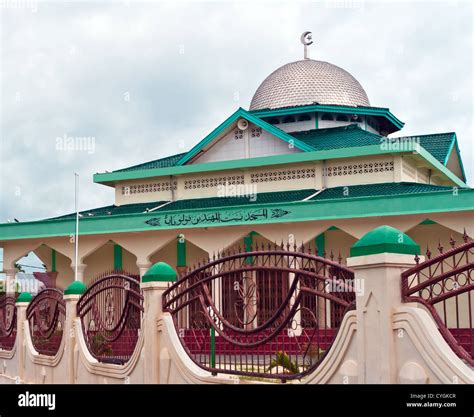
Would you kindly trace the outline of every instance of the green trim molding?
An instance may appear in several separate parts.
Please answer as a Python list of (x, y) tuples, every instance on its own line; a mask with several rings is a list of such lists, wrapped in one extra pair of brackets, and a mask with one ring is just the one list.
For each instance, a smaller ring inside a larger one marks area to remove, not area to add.
[(276, 109), (270, 109), (254, 110), (250, 112), (259, 117), (270, 117), (319, 111), (317, 112), (327, 112), (348, 114), (369, 115), (383, 118), (391, 126), (389, 134), (404, 128), (404, 123), (392, 114), (388, 108), (384, 108), (364, 106), (350, 107), (352, 106), (326, 105), (322, 105), (316, 104), (314, 105), (301, 106)]
[[(134, 232), (156, 230), (174, 230), (178, 229), (283, 223), (288, 222), (331, 220), (353, 218), (364, 218), (403, 215), (422, 214), (426, 217), (433, 213), (468, 211), (472, 212), (474, 207), (474, 189), (459, 189), (454, 194), (452, 190), (428, 192), (412, 194), (352, 197), (338, 199), (298, 201), (282, 203), (260, 203), (249, 205), (239, 205), (222, 208), (210, 208), (182, 210), (178, 213), (164, 210), (157, 212), (126, 214), (111, 216), (86, 217), (81, 219), (80, 235), (86, 235)], [(0, 241), (61, 236), (68, 236), (75, 231), (75, 219), (64, 219), (0, 224)]]
[(149, 270), (143, 275), (142, 280), (143, 283), (150, 282), (176, 282), (177, 278), (177, 274), (175, 270), (171, 266), (164, 262), (158, 262), (151, 266)]
[(16, 301), (17, 303), (24, 302), (29, 303), (33, 298), (33, 296), (28, 292), (23, 292), (17, 297)]
[(64, 291), (64, 295), (82, 295), (87, 289), (87, 287), (83, 282), (79, 281), (73, 281)]
[(181, 234), (177, 236), (177, 245), (176, 249), (177, 255), (177, 267), (186, 267), (187, 265), (186, 252), (186, 241), (184, 237), (185, 236)]
[(453, 137), (449, 149), (447, 153), (444, 162), (444, 164), (446, 167), (450, 157), (453, 150), (454, 148), (455, 150), (458, 158), (461, 171), (463, 178), (465, 182), (467, 178), (465, 173), (464, 166), (462, 160), (458, 143), (456, 133), (453, 132)]
[(114, 244), (114, 266), (113, 266), (116, 271), (122, 270), (123, 266), (123, 251), (121, 246), (117, 244)]
[(207, 136), (196, 145), (184, 156), (176, 163), (179, 166), (183, 165), (199, 153), (205, 146), (209, 144), (240, 118), (243, 118), (267, 131), (282, 140), (293, 145), (297, 148), (304, 151), (312, 151), (311, 147), (302, 142), (276, 127), (255, 116), (242, 108), (240, 108), (230, 116)]
[(420, 255), (420, 246), (410, 237), (401, 231), (391, 226), (384, 225), (376, 228), (368, 232), (351, 247), (350, 252), (350, 256), (353, 257), (384, 253), (407, 254), (416, 255)]
[(325, 252), (325, 232), (322, 233), (315, 237), (315, 243), (317, 250), (318, 251), (317, 256), (323, 257)]
[[(194, 164), (162, 168), (157, 168), (134, 171), (129, 171), (94, 174), (94, 182), (112, 186), (114, 182), (165, 176), (240, 169), (306, 162), (313, 162), (335, 159), (355, 158), (368, 156), (383, 155), (409, 154), (419, 159), (422, 164), (441, 173), (446, 179), (461, 187), (466, 187), (466, 184), (420, 145), (413, 142), (408, 142), (396, 149), (389, 146), (385, 147), (380, 145), (359, 146), (320, 151), (310, 151), (297, 153), (223, 161)], [(290, 137), (294, 142), (296, 138)]]
[(55, 249), (51, 249), (51, 272), (56, 272), (56, 256), (57, 254)]
[[(253, 236), (255, 233), (256, 232), (252, 232), (245, 236), (244, 239), (244, 247), (246, 252), (250, 252), (252, 249), (253, 240)], [(253, 260), (252, 256), (248, 256), (245, 260), (246, 264), (252, 264)]]

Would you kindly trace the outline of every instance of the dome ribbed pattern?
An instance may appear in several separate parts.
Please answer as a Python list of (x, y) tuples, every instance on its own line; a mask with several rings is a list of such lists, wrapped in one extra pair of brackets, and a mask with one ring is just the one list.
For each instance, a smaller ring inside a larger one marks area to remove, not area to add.
[(371, 106), (366, 93), (360, 84), (350, 73), (339, 67), (323, 61), (309, 60), (302, 60), (287, 64), (279, 68), (267, 77), (258, 88), (251, 101), (250, 110), (269, 109), (315, 104), (354, 106)]

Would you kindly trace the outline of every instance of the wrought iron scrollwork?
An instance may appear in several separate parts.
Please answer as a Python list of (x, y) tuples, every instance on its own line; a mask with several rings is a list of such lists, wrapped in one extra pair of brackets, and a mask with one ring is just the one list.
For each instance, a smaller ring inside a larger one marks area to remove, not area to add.
[(464, 244), (456, 247), (453, 239), (450, 241), (452, 248), (444, 253), (441, 243), (438, 245), (439, 255), (431, 257), (432, 253), (427, 248), (427, 260), (421, 264), (418, 257), (416, 266), (402, 273), (401, 279), (402, 283), (402, 294), (404, 302), (418, 302), (424, 305), (431, 313), (443, 337), (457, 355), (471, 365), (474, 365), (474, 310), (472, 305), (474, 293), (474, 241), (469, 241), (465, 233), (464, 238)]
[(83, 333), (90, 353), (98, 360), (102, 362), (122, 364), (128, 361), (133, 353), (139, 337), (143, 308), (143, 297), (140, 291), (139, 276), (112, 273), (101, 277), (92, 284), (78, 301), (77, 308), (77, 313), (81, 320)]
[(66, 309), (62, 291), (58, 289), (48, 288), (38, 293), (30, 303), (26, 313), (33, 345), (38, 353), (50, 356), (54, 356), (58, 351), (62, 341)]
[(314, 370), (331, 347), (346, 311), (354, 307), (355, 295), (353, 283), (354, 275), (351, 270), (328, 259), (301, 252), (294, 252), (277, 247), (272, 250), (252, 251), (223, 255), (190, 271), (163, 294), (163, 309), (171, 314), (184, 348), (197, 365), (213, 373), (217, 372), (284, 380), (300, 378)]
[(4, 350), (12, 350), (14, 346), (16, 338), (17, 328), (17, 312), (15, 304), (15, 298), (11, 296), (4, 295), (0, 297), (0, 348)]

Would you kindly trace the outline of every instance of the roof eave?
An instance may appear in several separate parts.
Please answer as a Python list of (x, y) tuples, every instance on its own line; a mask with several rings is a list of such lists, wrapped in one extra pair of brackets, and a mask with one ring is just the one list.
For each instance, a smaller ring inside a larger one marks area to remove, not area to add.
[(340, 159), (375, 155), (390, 154), (402, 154), (406, 153), (419, 154), (429, 166), (440, 172), (444, 177), (451, 181), (456, 185), (462, 187), (466, 186), (465, 182), (455, 175), (421, 146), (418, 144), (410, 144), (402, 149), (382, 149), (380, 145), (363, 146), (330, 150), (297, 153), (235, 160), (212, 162), (200, 164), (184, 165), (167, 168), (159, 168), (140, 171), (96, 174), (94, 176), (94, 182), (109, 185), (121, 181), (175, 175), (180, 175), (193, 173), (240, 169), (265, 166), (334, 159)]
[(251, 113), (259, 117), (268, 117), (320, 111), (344, 113), (345, 114), (356, 114), (369, 115), (382, 118), (386, 120), (388, 129), (387, 134), (393, 133), (403, 128), (404, 122), (400, 121), (397, 117), (392, 114), (388, 108), (378, 108), (357, 106), (357, 107), (333, 105), (328, 105), (312, 104), (314, 105), (301, 106), (276, 109), (252, 110)]
[[(171, 213), (165, 210), (159, 213), (126, 214), (107, 217), (94, 217), (81, 219), (80, 235), (87, 235), (150, 231), (155, 230), (181, 229), (188, 228), (233, 226), (243, 224), (260, 224), (325, 220), (420, 214), (424, 216), (434, 213), (462, 211), (472, 211), (474, 206), (474, 189), (460, 190), (457, 199), (449, 198), (451, 191), (437, 191), (402, 195), (358, 197), (338, 200), (318, 201), (302, 201), (283, 203), (255, 204), (250, 208), (246, 206), (234, 206), (214, 210), (223, 213), (232, 213), (243, 208), (250, 210), (258, 210), (264, 208), (273, 208), (288, 211), (289, 216), (280, 218), (271, 218), (249, 222), (233, 221), (222, 224), (170, 225), (164, 224), (158, 227), (151, 226), (145, 222), (157, 216), (163, 217)], [(71, 219), (60, 219), (43, 221), (0, 224), (0, 241), (68, 236), (74, 228), (75, 221)], [(193, 213), (209, 212), (209, 209), (192, 209)], [(179, 214), (186, 214), (187, 210)], [(351, 204), (347, 204), (350, 199)]]

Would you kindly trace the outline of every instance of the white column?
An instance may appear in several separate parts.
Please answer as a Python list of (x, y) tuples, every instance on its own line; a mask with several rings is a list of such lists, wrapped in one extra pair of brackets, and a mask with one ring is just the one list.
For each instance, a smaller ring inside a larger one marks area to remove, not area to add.
[(77, 308), (76, 310), (77, 303), (81, 296), (80, 294), (70, 294), (68, 295), (64, 295), (64, 299), (66, 306), (66, 311), (63, 334), (65, 338), (65, 351), (64, 353), (67, 359), (67, 366), (66, 371), (68, 384), (75, 384), (75, 362), (74, 353), (77, 341), (77, 337), (76, 332), (82, 329), (76, 329)]
[(395, 347), (392, 318), (393, 309), (401, 305), (401, 273), (415, 264), (414, 255), (387, 253), (375, 254), (348, 258), (348, 266), (355, 271), (356, 287), (361, 289), (360, 293), (356, 294), (358, 366), (358, 382), (371, 384), (390, 383), (397, 383)]
[(137, 262), (137, 266), (139, 270), (140, 278), (144, 277), (143, 276), (148, 270), (152, 265), (152, 263), (150, 262)]
[(18, 269), (15, 268), (11, 269), (4, 269), (4, 272), (6, 276), (5, 285), (6, 286), (5, 290), (8, 295), (10, 295), (14, 294), (16, 289), (15, 286), (15, 279), (17, 271), (17, 270)]
[(140, 284), (144, 297), (144, 310), (143, 331), (145, 335), (144, 344), (144, 362), (145, 364), (144, 383), (151, 384), (156, 384), (160, 383), (160, 349), (161, 351), (159, 332), (158, 334), (157, 324), (162, 315), (162, 297), (163, 293), (168, 287), (168, 282), (161, 282), (153, 281)]
[(21, 381), (25, 380), (24, 379), (25, 373), (25, 351), (26, 345), (25, 336), (25, 327), (24, 323), (26, 320), (26, 311), (30, 302), (16, 302), (17, 316), (17, 331), (15, 344), (19, 356), (18, 359), (18, 376)]
[[(78, 264), (77, 267), (77, 281), (84, 283), (84, 272), (87, 266), (86, 264)], [(72, 265), (73, 270), (75, 270), (75, 265)]]

